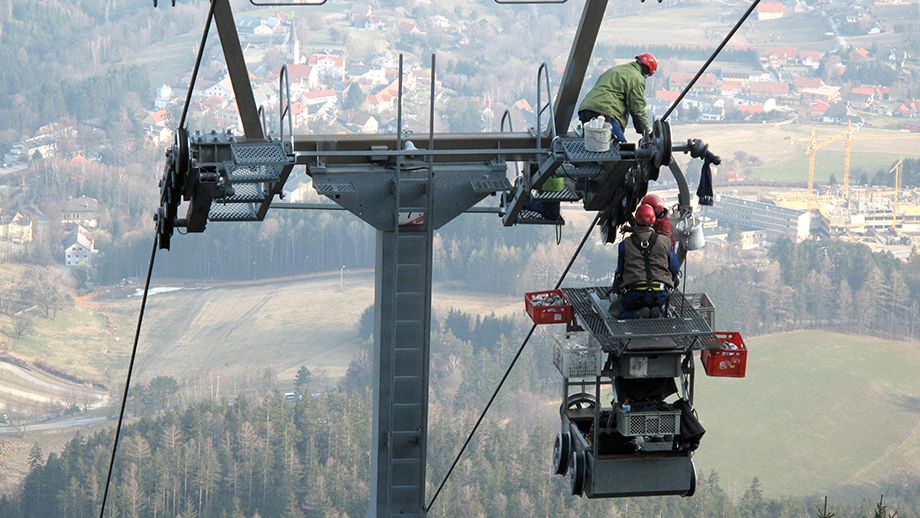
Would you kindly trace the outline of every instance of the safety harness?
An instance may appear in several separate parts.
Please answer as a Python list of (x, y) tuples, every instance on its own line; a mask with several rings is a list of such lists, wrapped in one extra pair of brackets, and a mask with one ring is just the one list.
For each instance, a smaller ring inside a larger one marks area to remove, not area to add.
[(642, 241), (637, 233), (633, 233), (630, 238), (641, 254), (643, 258), (646, 274), (646, 280), (637, 282), (628, 287), (628, 290), (648, 291), (653, 290), (666, 290), (667, 286), (665, 283), (653, 280), (650, 257), (653, 248), (659, 236), (654, 230), (650, 236), (648, 241)]

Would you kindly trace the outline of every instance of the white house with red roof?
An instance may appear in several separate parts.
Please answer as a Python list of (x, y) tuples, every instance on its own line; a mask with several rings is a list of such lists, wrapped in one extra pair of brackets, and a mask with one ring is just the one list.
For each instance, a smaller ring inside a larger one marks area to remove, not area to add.
[[(681, 90), (687, 86), (696, 74), (688, 72), (673, 72), (668, 76), (669, 88), (673, 90)], [(703, 73), (694, 85), (694, 89), (699, 92), (715, 92), (718, 87), (716, 75), (712, 73)]]
[(817, 69), (820, 65), (821, 53), (817, 51), (800, 51), (798, 58), (799, 63), (810, 68)]
[[(297, 64), (287, 64), (287, 71), (288, 79), (293, 90), (297, 85), (310, 89), (318, 87), (319, 81), (319, 71), (317, 67), (309, 65)], [(266, 75), (265, 81), (271, 83), (276, 89), (279, 85), (282, 66), (277, 66)]]
[(373, 15), (368, 16), (362, 15), (355, 15), (352, 22), (352, 27), (364, 30), (378, 30), (384, 28), (385, 24), (383, 20), (379, 16)]
[(802, 93), (804, 89), (815, 89), (819, 88), (823, 85), (823, 81), (819, 78), (815, 78), (803, 76), (799, 76), (795, 78), (794, 87), (798, 93)]
[(144, 125), (151, 126), (165, 127), (168, 121), (168, 113), (166, 109), (162, 109), (157, 111), (149, 112), (143, 121)]
[(402, 22), (398, 24), (397, 28), (399, 32), (411, 34), (421, 34), (421, 30), (416, 24), (408, 22)]
[(823, 101), (819, 101), (812, 104), (810, 108), (810, 113), (812, 117), (822, 116), (824, 112), (830, 108), (830, 103)]
[(292, 118), (292, 122), (295, 127), (302, 128), (306, 128), (308, 124), (308, 106), (300, 101), (293, 101), (290, 105), (290, 113)]
[(391, 84), (374, 94), (367, 95), (366, 102), (374, 112), (380, 113), (388, 109), (394, 108), (399, 89), (397, 83), (391, 83)]
[(234, 98), (234, 92), (230, 78), (228, 76), (215, 83), (214, 83), (202, 90), (202, 97), (207, 98), (207, 97), (216, 96), (228, 99)]
[(312, 91), (306, 92), (301, 95), (301, 101), (308, 106), (319, 105), (323, 105), (330, 102), (333, 103), (337, 103), (337, 96), (334, 90), (321, 90), (319, 91)]
[(785, 63), (797, 56), (798, 52), (797, 48), (788, 46), (783, 46), (781, 47), (768, 48), (764, 50), (764, 56), (770, 64), (774, 64)]
[(757, 9), (758, 13), (758, 20), (769, 20), (781, 18), (785, 13), (785, 8), (782, 3), (772, 2), (763, 2), (759, 4)]
[(376, 118), (366, 113), (355, 111), (357, 110), (349, 109), (341, 113), (337, 119), (341, 124), (360, 133), (376, 133), (379, 128), (379, 123)]
[(341, 78), (345, 79), (345, 66), (344, 53), (341, 51), (332, 51), (325, 49), (311, 55), (308, 60), (308, 64), (317, 68), (318, 74)]
[(855, 61), (859, 62), (868, 60), (869, 51), (865, 49), (860, 47), (851, 52), (850, 52), (849, 56), (851, 61)]

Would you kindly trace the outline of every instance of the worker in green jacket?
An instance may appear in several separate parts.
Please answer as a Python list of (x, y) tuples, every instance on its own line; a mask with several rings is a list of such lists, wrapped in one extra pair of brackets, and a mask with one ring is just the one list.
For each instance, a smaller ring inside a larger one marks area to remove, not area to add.
[(579, 118), (583, 124), (602, 115), (611, 123), (614, 141), (626, 142), (623, 130), (626, 126), (628, 116), (632, 116), (634, 127), (640, 135), (650, 128), (646, 108), (645, 90), (646, 86), (646, 78), (654, 74), (657, 69), (657, 60), (651, 53), (645, 53), (636, 57), (636, 61), (610, 68), (599, 77), (595, 85), (579, 106)]

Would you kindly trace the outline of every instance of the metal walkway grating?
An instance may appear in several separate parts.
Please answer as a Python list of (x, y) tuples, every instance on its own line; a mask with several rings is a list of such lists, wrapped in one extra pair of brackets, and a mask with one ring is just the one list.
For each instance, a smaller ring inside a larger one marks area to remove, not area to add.
[(652, 319), (618, 320), (611, 318), (602, 318), (596, 311), (591, 299), (592, 292), (603, 301), (609, 288), (605, 287), (592, 287), (590, 288), (562, 288), (562, 291), (571, 303), (577, 321), (590, 332), (607, 352), (620, 352), (627, 348), (630, 339), (648, 337), (672, 337), (684, 350), (695, 349), (722, 349), (721, 342), (716, 338), (704, 317), (694, 309), (690, 301), (685, 301), (679, 293), (673, 292), (669, 299), (669, 318)]
[(611, 144), (610, 150), (602, 153), (586, 151), (583, 138), (561, 138), (557, 140), (561, 145), (567, 161), (575, 163), (576, 162), (592, 161), (596, 162), (613, 161), (617, 161), (621, 159), (617, 144)]
[(218, 203), (222, 202), (227, 203), (256, 202), (262, 202), (265, 198), (265, 194), (261, 188), (261, 184), (249, 183), (239, 183), (233, 185), (233, 187), (235, 194), (221, 200), (214, 200)]
[(581, 199), (575, 191), (567, 187), (560, 191), (545, 191), (541, 192), (534, 189), (531, 194), (531, 199), (539, 201), (556, 201), (565, 202), (578, 201)]
[(212, 203), (209, 212), (208, 219), (211, 221), (257, 221), (257, 213), (252, 203), (234, 203), (230, 204)]
[(272, 182), (280, 180), (280, 176), (281, 168), (273, 165), (258, 165), (240, 166), (233, 164), (227, 164), (226, 169), (228, 174), (228, 178), (231, 183), (244, 182)]
[(240, 165), (257, 165), (266, 164), (279, 165), (288, 164), (290, 161), (284, 150), (283, 144), (278, 142), (274, 143), (257, 143), (253, 144), (237, 143), (231, 145), (234, 161)]
[(554, 225), (564, 225), (565, 223), (564, 219), (560, 217), (558, 220), (552, 220), (546, 219), (544, 216), (537, 212), (525, 209), (522, 209), (518, 215), (517, 222), (519, 224), (531, 224)]

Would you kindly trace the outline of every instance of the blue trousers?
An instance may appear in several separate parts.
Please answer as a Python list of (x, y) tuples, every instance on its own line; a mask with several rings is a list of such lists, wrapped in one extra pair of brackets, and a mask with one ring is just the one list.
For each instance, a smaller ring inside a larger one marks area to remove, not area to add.
[(619, 315), (619, 319), (633, 319), (637, 318), (637, 311), (642, 308), (663, 307), (668, 297), (668, 292), (663, 290), (630, 290), (622, 298)]
[[(615, 142), (626, 142), (626, 139), (622, 129), (619, 124), (608, 117), (604, 116), (611, 126), (612, 136), (612, 140)], [(591, 110), (582, 110), (578, 113), (580, 121), (584, 124), (592, 119), (602, 115), (598, 112)]]

